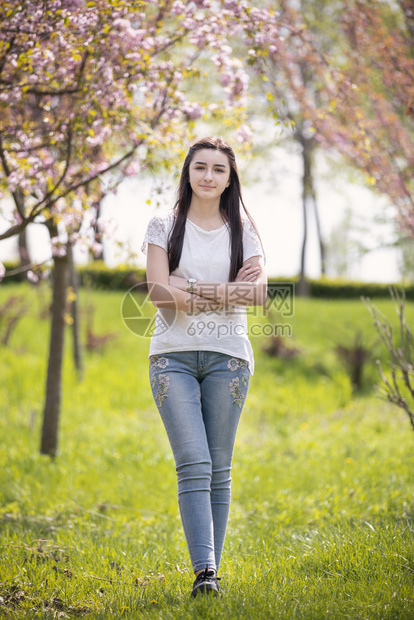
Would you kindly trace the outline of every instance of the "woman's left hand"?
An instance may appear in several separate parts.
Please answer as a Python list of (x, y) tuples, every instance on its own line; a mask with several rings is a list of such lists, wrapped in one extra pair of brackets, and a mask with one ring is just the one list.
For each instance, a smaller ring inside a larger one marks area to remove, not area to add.
[(260, 273), (260, 267), (254, 267), (250, 264), (252, 263), (248, 263), (243, 266), (239, 270), (236, 277), (235, 282), (254, 282), (258, 277)]

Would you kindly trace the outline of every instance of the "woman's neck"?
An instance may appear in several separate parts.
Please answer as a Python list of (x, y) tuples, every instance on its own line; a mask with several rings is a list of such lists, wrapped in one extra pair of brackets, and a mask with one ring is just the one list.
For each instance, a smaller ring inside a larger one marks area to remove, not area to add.
[(224, 221), (219, 208), (219, 201), (202, 201), (198, 200), (193, 197), (187, 215), (188, 218), (196, 224), (213, 225), (217, 224), (222, 225)]

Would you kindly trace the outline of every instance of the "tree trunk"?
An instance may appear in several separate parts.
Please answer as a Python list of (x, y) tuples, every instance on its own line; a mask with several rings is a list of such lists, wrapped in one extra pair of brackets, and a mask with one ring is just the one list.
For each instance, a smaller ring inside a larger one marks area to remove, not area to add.
[[(18, 234), (18, 249), (20, 261), (20, 267), (24, 269), (30, 265), (30, 259), (28, 250), (27, 237), (27, 228), (25, 228)], [(27, 272), (24, 270), (21, 275), (21, 278), (24, 279), (27, 277)]]
[(320, 253), (320, 261), (321, 275), (324, 276), (326, 272), (326, 258), (325, 245), (323, 241), (318, 207), (316, 194), (313, 177), (313, 162), (312, 158), (314, 149), (314, 139), (305, 137), (299, 127), (296, 136), (302, 147), (303, 172), (302, 183), (302, 203), (304, 231), (301, 252), (301, 263), (298, 288), (298, 295), (303, 296), (309, 296), (309, 284), (306, 278), (305, 272), (306, 258), (306, 249), (308, 234), (308, 215), (311, 207), (313, 206)]
[[(96, 243), (102, 244), (101, 250), (98, 252), (93, 252), (92, 257), (94, 261), (99, 260), (104, 260), (104, 255), (102, 239), (102, 235), (99, 229), (97, 224), (94, 224), (93, 228), (94, 232), (94, 239)], [(101, 201), (94, 204), (96, 210), (96, 222), (101, 214)]]
[(64, 348), (65, 314), (67, 289), (68, 256), (54, 257), (52, 316), (49, 355), (47, 374), (45, 408), (44, 406), (41, 442), (41, 453), (53, 457), (57, 455), (58, 439), (58, 431), (61, 403), (62, 368)]
[(314, 210), (317, 231), (320, 251), (320, 261), (321, 275), (325, 277), (326, 271), (326, 255), (325, 244), (323, 240), (320, 221), (319, 210), (313, 180), (313, 175), (311, 172), (312, 195), (312, 199)]
[(298, 296), (309, 297), (309, 284), (306, 278), (305, 272), (307, 239), (308, 235), (308, 206), (311, 200), (312, 194), (311, 156), (311, 146), (310, 141), (306, 139), (300, 129), (301, 128), (297, 128), (297, 138), (302, 147), (303, 174), (302, 179), (302, 202), (303, 224), (303, 235), (301, 251), (301, 256), (299, 280), (297, 292)]
[(69, 284), (71, 288), (70, 308), (70, 312), (72, 319), (73, 351), (75, 368), (77, 372), (78, 380), (81, 380), (83, 375), (83, 368), (82, 351), (80, 342), (80, 338), (78, 302), (78, 280), (73, 257), (73, 246), (69, 241), (67, 244), (67, 250), (69, 274)]

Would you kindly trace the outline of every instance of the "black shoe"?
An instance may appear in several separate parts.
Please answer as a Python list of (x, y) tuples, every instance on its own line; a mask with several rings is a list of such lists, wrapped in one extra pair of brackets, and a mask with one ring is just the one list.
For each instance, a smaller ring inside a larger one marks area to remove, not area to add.
[(220, 578), (216, 577), (214, 570), (209, 570), (207, 566), (203, 572), (199, 574), (194, 582), (191, 597), (195, 598), (198, 593), (205, 593), (210, 594), (211, 592), (214, 596), (218, 596), (219, 589), (219, 585), (218, 581)]

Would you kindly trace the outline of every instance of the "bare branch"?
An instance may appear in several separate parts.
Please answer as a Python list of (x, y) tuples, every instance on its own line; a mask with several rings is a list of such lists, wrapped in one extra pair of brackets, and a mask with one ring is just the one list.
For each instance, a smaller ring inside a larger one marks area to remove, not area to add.
[(14, 237), (12, 236), (17, 235), (21, 232), (27, 227), (29, 223), (33, 222), (35, 215), (31, 214), (20, 223), (12, 226), (10, 228), (0, 235), (0, 241), (9, 238)]
[(394, 344), (391, 325), (388, 320), (368, 298), (361, 298), (374, 320), (374, 324), (391, 357), (391, 368), (392, 384), (388, 379), (383, 371), (380, 361), (376, 361), (383, 386), (374, 386), (381, 397), (402, 409), (407, 413), (413, 430), (414, 430), (414, 413), (412, 407), (402, 395), (400, 387), (402, 382), (408, 390), (410, 395), (414, 401), (414, 390), (411, 383), (414, 373), (414, 368), (411, 362), (412, 358), (411, 348), (414, 342), (413, 335), (408, 326), (405, 319), (405, 308), (406, 298), (404, 288), (401, 295), (394, 286), (390, 291), (394, 309), (399, 319), (401, 344), (399, 348)]
[(61, 176), (58, 180), (53, 189), (48, 192), (42, 200), (34, 207), (33, 212), (37, 214), (43, 209), (43, 207), (39, 208), (42, 204), (46, 203), (49, 205), (53, 204), (54, 201), (50, 200), (53, 195), (62, 183), (66, 176), (69, 166), (72, 154), (72, 137), (73, 135), (72, 130), (72, 126), (70, 123), (68, 127), (67, 138), (67, 145), (66, 158), (64, 170)]
[(16, 154), (23, 153), (29, 153), (46, 148), (50, 148), (52, 146), (51, 143), (43, 143), (36, 146), (16, 149), (10, 147), (7, 149), (9, 153), (18, 153)]
[(12, 270), (9, 270), (5, 272), (4, 278), (11, 276), (20, 274), (30, 270), (36, 269), (47, 263), (49, 263), (51, 259), (46, 259), (40, 263), (21, 266)]
[(68, 94), (74, 94), (80, 92), (81, 88), (75, 88), (59, 90), (40, 90), (32, 88), (25, 90), (25, 92), (30, 94), (34, 94), (41, 97), (44, 96), (62, 96)]
[(53, 198), (39, 208), (38, 204), (33, 211), (33, 217), (40, 215), (44, 211), (50, 208), (58, 200), (65, 197), (72, 192), (103, 176), (108, 172), (118, 167), (132, 156), (141, 143), (141, 141), (123, 156), (111, 164), (105, 169), (97, 172), (88, 178), (82, 178), (79, 182), (72, 185), (59, 195)]
[[(20, 190), (16, 189), (17, 190), (11, 191), (16, 207), (21, 218), (25, 221), (25, 214), (23, 194)], [(8, 178), (11, 173), (5, 154), (3, 147), (1, 131), (0, 134), (0, 159), (3, 167), (4, 173)]]

